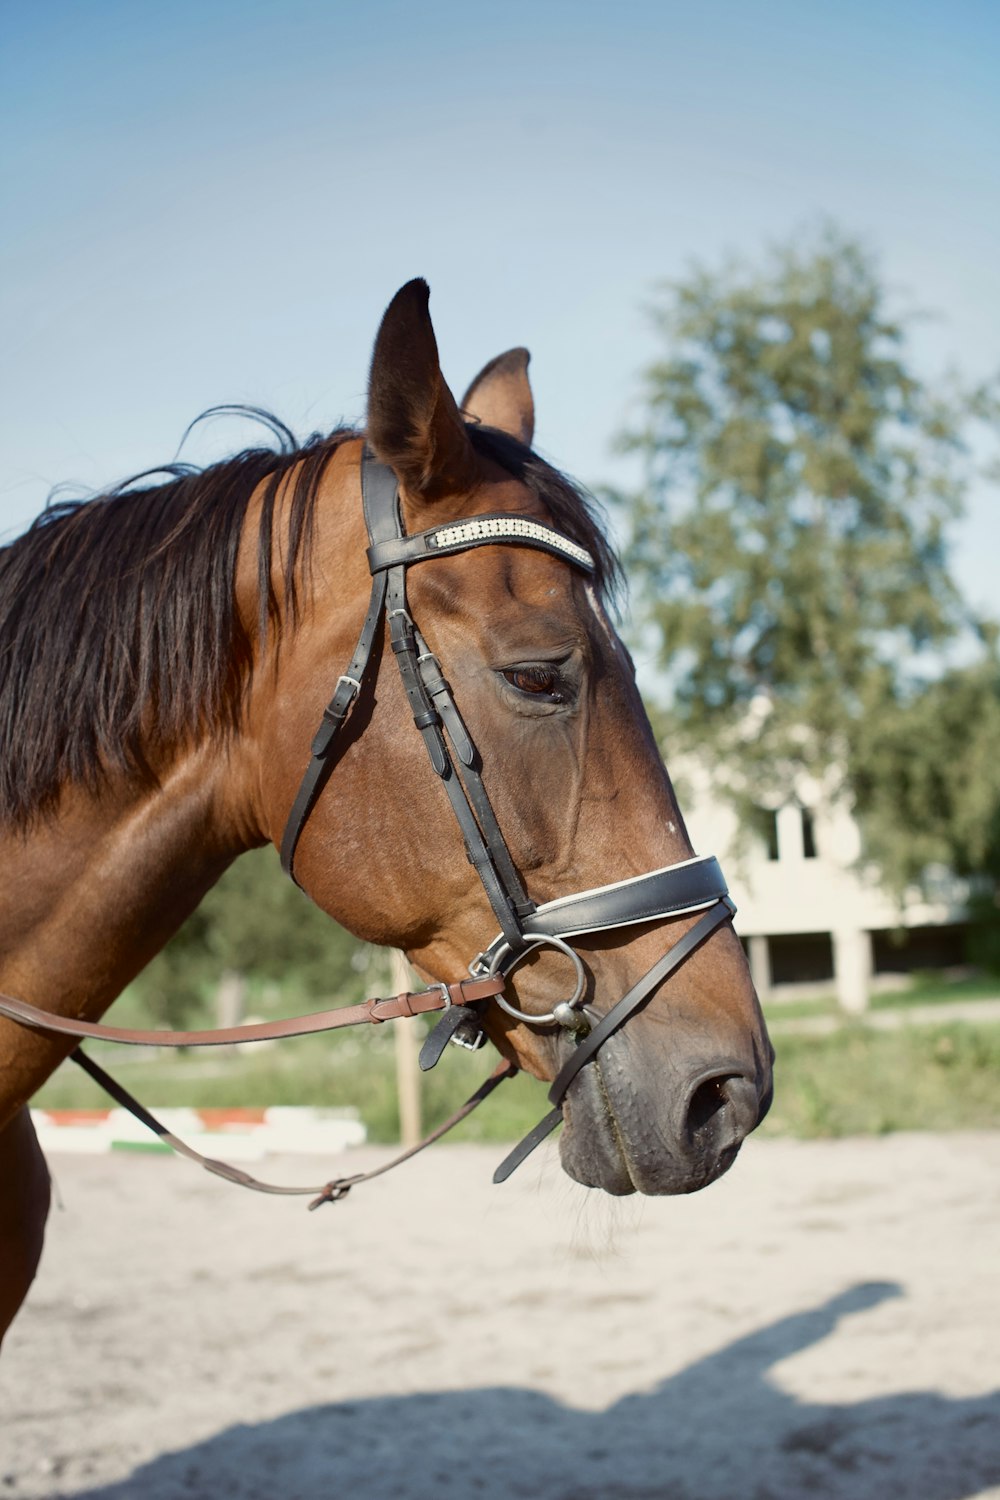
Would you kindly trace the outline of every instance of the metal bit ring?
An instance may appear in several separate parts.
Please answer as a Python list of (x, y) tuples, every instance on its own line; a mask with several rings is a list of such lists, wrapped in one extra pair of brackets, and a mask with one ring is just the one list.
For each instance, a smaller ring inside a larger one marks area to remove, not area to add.
[(499, 956), (489, 971), (492, 976), (502, 967), (506, 976), (528, 955), (543, 946), (553, 946), (572, 960), (576, 973), (576, 987), (572, 996), (567, 1000), (561, 1001), (549, 1013), (537, 1014), (524, 1012), (508, 1002), (502, 994), (495, 996), (497, 1004), (507, 1013), (516, 1019), (536, 1026), (556, 1022), (564, 1026), (568, 1023), (558, 1013), (573, 1012), (583, 996), (586, 988), (587, 978), (583, 963), (576, 951), (563, 938), (545, 934), (526, 932), (524, 938), (527, 946), (514, 955), (508, 953), (503, 960)]

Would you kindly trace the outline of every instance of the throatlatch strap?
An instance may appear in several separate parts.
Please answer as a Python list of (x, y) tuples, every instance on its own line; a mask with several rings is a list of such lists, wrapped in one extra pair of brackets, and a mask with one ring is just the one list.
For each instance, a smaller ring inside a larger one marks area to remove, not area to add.
[(339, 733), (360, 691), (374, 644), (377, 629), (381, 626), (386, 596), (386, 574), (374, 577), (368, 610), (355, 651), (346, 671), (338, 680), (334, 694), (323, 713), (322, 720), (311, 745), (311, 757), (288, 816), (282, 840), (280, 859), (283, 872), (294, 880), (294, 856), (300, 836), (311, 811), (336, 761), (332, 753)]
[[(310, 760), (287, 818), (280, 851), (282, 869), (294, 881), (294, 856), (301, 833), (335, 763), (333, 752), (339, 734), (361, 690), (376, 639), (384, 618), (388, 581), (386, 573), (374, 574), (368, 609), (351, 661), (339, 680), (311, 745)], [(362, 503), (369, 540), (390, 540), (400, 529), (396, 480), (391, 470), (374, 462), (366, 448), (363, 453), (361, 468)]]

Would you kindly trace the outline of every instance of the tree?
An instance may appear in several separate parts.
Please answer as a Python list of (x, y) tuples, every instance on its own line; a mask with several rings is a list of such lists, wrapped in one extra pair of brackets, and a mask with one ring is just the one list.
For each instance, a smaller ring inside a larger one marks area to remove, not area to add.
[(940, 866), (972, 879), (970, 958), (1000, 972), (1000, 655), (990, 641), (981, 661), (948, 671), (903, 702), (890, 702), (859, 727), (852, 786), (859, 814), (890, 881), (898, 889)]
[(892, 758), (868, 730), (884, 712), (917, 733), (916, 699), (941, 666), (943, 650), (963, 632), (988, 633), (964, 605), (947, 566), (948, 527), (960, 514), (974, 465), (966, 434), (971, 420), (989, 411), (989, 391), (963, 391), (956, 381), (934, 389), (914, 374), (906, 346), (906, 323), (891, 317), (876, 265), (858, 245), (831, 228), (804, 248), (777, 248), (756, 268), (734, 263), (717, 272), (702, 268), (666, 288), (652, 315), (666, 350), (645, 373), (642, 419), (622, 442), (643, 459), (645, 484), (637, 495), (615, 497), (626, 533), (626, 554), (645, 635), (655, 639), (669, 697), (662, 715), (671, 745), (694, 748), (719, 768), (742, 814), (755, 803), (775, 803), (807, 772), (834, 794), (849, 795), (868, 824), (870, 851), (880, 858), (891, 844), (886, 802)]
[(244, 855), (231, 866), (180, 930), (137, 979), (136, 988), (143, 1003), (158, 1021), (175, 1027), (210, 1010), (210, 998), (226, 973), (279, 984), (294, 992), (295, 1004), (318, 1004), (359, 999), (366, 980), (363, 946), (311, 903), (281, 871), (274, 850), (263, 849)]

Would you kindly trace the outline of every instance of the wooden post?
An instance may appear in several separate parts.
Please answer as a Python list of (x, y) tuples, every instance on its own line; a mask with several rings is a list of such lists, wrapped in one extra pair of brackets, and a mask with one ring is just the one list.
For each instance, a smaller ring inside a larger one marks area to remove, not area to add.
[[(400, 1119), (400, 1142), (404, 1149), (416, 1144), (421, 1138), (420, 1070), (418, 1064), (417, 1036), (415, 1030), (416, 1018), (403, 1018), (392, 1023), (394, 1028), (397, 1084)], [(391, 985), (393, 995), (414, 989), (413, 976), (404, 954), (397, 950), (392, 950)]]
[(761, 1005), (765, 1004), (771, 997), (771, 971), (769, 945), (767, 936), (755, 934), (748, 938), (748, 957), (751, 974)]
[[(216, 1026), (223, 1030), (240, 1025), (244, 1020), (246, 1005), (246, 980), (244, 974), (227, 968), (220, 976), (216, 990)], [(215, 1050), (234, 1056), (239, 1050), (234, 1044)]]
[(870, 997), (870, 982), (873, 968), (871, 934), (864, 929), (851, 928), (832, 931), (835, 982), (838, 1001), (842, 1009), (849, 1013), (860, 1014), (868, 1010)]

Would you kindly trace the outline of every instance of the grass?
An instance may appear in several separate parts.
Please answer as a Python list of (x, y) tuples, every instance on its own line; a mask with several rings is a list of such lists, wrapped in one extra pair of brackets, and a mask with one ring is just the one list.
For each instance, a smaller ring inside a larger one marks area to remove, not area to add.
[(769, 1001), (764, 1004), (764, 1012), (770, 1020), (800, 1019), (835, 1015), (839, 1012), (835, 994), (831, 994), (806, 999)]
[(879, 1032), (854, 1024), (824, 1038), (778, 1036), (776, 1040), (775, 1103), (761, 1130), (764, 1135), (816, 1138), (864, 1134), (878, 1135), (904, 1130), (1000, 1129), (1000, 1026), (959, 1023)]
[[(906, 1130), (1000, 1128), (1000, 1025), (958, 1022), (879, 1033), (850, 1021), (832, 1035), (817, 1037), (777, 1035), (776, 1100), (762, 1133), (812, 1138)], [(92, 1054), (150, 1107), (292, 1104), (356, 1108), (373, 1142), (395, 1142), (399, 1133), (394, 1047), (389, 1027), (345, 1035), (305, 1038), (245, 1049), (204, 1049), (171, 1054), (92, 1045)], [(507, 1142), (528, 1130), (549, 1109), (544, 1086), (523, 1075), (507, 1082), (453, 1134), (454, 1140)], [(421, 1078), (424, 1128), (438, 1124), (476, 1088), (496, 1061), (491, 1049), (477, 1055), (449, 1048), (436, 1069)], [(994, 997), (1000, 986), (988, 980), (945, 981), (930, 975), (903, 992), (879, 997), (879, 1007)], [(78, 1068), (66, 1062), (33, 1101), (39, 1107), (105, 1107), (107, 1098)], [(770, 1008), (771, 1019), (836, 1012), (831, 1002), (820, 999)]]
[(906, 988), (872, 996), (872, 1009), (889, 1009), (920, 1005), (940, 1004), (1000, 998), (1000, 977), (984, 975), (960, 979), (950, 979), (934, 973), (927, 973), (915, 977)]
[[(957, 979), (930, 972), (916, 975), (905, 987), (871, 995), (871, 1010), (897, 1010), (918, 1006), (1000, 998), (1000, 977), (987, 975)], [(835, 992), (797, 1000), (773, 1000), (764, 1005), (769, 1019), (778, 1020), (833, 1016), (840, 1014)]]

